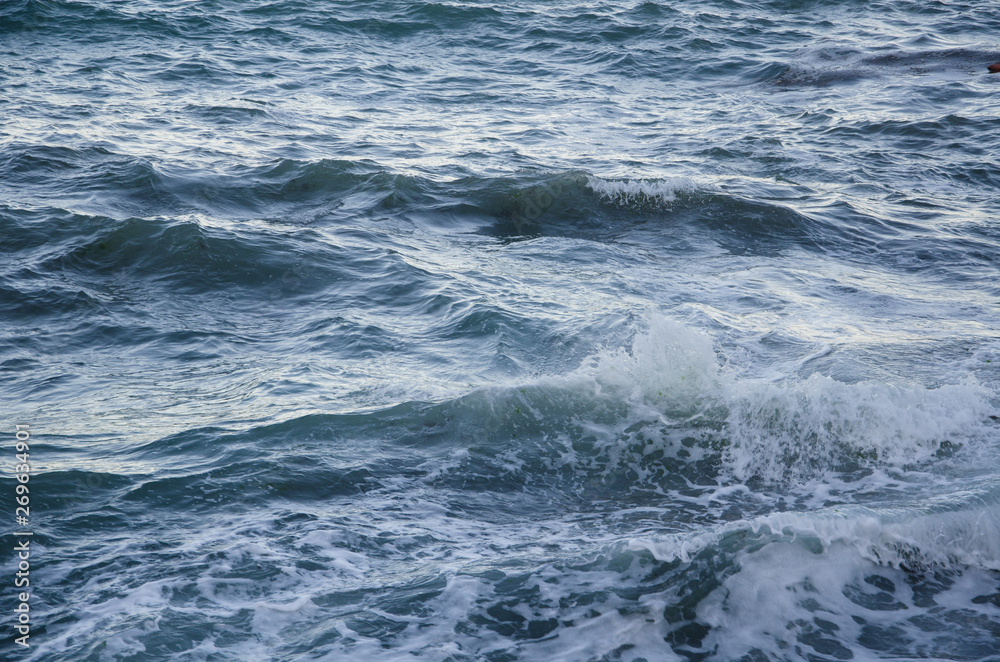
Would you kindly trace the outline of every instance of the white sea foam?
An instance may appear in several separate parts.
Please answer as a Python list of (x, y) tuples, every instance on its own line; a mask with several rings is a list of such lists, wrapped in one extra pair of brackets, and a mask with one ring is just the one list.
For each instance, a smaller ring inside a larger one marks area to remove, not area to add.
[(923, 567), (960, 565), (978, 567), (988, 570), (1000, 570), (1000, 503), (983, 508), (951, 509), (944, 512), (926, 513), (915, 507), (886, 514), (858, 507), (829, 509), (816, 513), (783, 512), (724, 524), (712, 530), (692, 535), (672, 535), (654, 539), (638, 537), (628, 542), (631, 550), (646, 550), (659, 560), (689, 562), (703, 550), (718, 544), (727, 536), (749, 534), (765, 541), (773, 537), (773, 544), (784, 544), (802, 538), (816, 541), (824, 552), (838, 546), (850, 546), (860, 558), (873, 563), (895, 567)]
[(692, 180), (685, 178), (678, 178), (667, 180), (649, 180), (645, 179), (611, 180), (589, 175), (586, 186), (602, 197), (617, 204), (664, 204), (676, 201), (677, 193), (695, 190), (695, 185)]
[[(953, 618), (942, 611), (953, 606), (967, 620), (970, 608), (981, 610), (984, 618), (995, 617), (995, 608), (970, 602), (970, 597), (990, 591), (990, 572), (1000, 569), (1000, 505), (928, 514), (917, 507), (885, 513), (861, 509), (830, 509), (817, 513), (781, 513), (723, 525), (711, 532), (630, 541), (631, 550), (648, 552), (659, 560), (690, 562), (705, 550), (726, 548), (725, 539), (740, 540), (730, 561), (736, 569), (697, 607), (697, 621), (714, 628), (704, 647), (717, 648), (719, 659), (734, 659), (754, 648), (778, 651), (790, 641), (811, 642), (820, 646), (833, 646), (831, 640), (851, 649), (857, 659), (866, 659), (872, 651), (857, 644), (864, 632), (852, 613), (876, 619), (880, 628), (895, 628), (913, 639), (927, 638), (929, 646), (948, 646), (932, 640), (935, 630), (923, 631), (929, 621)], [(936, 571), (949, 575), (932, 602), (917, 600), (906, 577)], [(838, 633), (825, 638), (821, 628)]]

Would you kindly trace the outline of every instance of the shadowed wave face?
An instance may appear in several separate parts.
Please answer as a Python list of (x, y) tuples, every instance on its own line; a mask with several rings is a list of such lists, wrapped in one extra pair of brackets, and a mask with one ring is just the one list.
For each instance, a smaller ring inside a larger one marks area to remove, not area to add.
[[(925, 659), (995, 662), (1000, 634), (1000, 131), (996, 105), (999, 19), (993, 4), (698, 0), (691, 2), (305, 2), (14, 0), (0, 5), (0, 371), (5, 420), (30, 426), (31, 647), (6, 639), (1, 656), (29, 660), (165, 660), (734, 661)], [(0, 475), (0, 503), (14, 512), (17, 478)], [(1, 569), (13, 578), (18, 559), (4, 554)]]

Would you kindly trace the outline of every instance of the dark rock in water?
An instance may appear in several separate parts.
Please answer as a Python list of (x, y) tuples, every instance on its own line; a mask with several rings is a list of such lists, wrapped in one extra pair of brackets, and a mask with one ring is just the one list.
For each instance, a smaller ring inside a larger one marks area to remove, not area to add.
[(1000, 62), (989, 65), (988, 67), (987, 67), (989, 71), (993, 73), (997, 73), (1000, 72)]

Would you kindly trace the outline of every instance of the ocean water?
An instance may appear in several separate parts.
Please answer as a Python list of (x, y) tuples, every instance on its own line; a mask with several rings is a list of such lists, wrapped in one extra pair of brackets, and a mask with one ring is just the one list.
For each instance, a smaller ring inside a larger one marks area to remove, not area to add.
[[(39, 661), (667, 661), (1000, 660), (1000, 78), (985, 67), (1000, 60), (1000, 13), (990, 0), (617, 0), (367, 0), (8, 0), (0, 5), (0, 360), (2, 403), (1, 659)], [(16, 551), (30, 532), (30, 646), (16, 644)], [(30, 519), (16, 523), (15, 424), (30, 426)]]

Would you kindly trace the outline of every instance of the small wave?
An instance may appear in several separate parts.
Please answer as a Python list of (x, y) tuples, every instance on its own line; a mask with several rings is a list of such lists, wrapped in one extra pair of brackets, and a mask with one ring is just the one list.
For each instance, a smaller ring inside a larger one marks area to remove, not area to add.
[(878, 79), (890, 76), (924, 76), (931, 75), (958, 80), (967, 80), (984, 72), (985, 64), (995, 61), (998, 56), (996, 52), (961, 49), (931, 50), (907, 50), (869, 55), (859, 50), (842, 46), (825, 46), (803, 50), (794, 62), (785, 64), (772, 63), (763, 69), (755, 79), (786, 89), (829, 86), (844, 83), (853, 83), (867, 79)]
[(650, 407), (671, 419), (701, 417), (715, 429), (728, 467), (740, 481), (756, 477), (769, 481), (795, 480), (831, 470), (843, 471), (860, 466), (902, 466), (931, 460), (943, 447), (988, 439), (996, 430), (989, 417), (996, 412), (989, 390), (972, 380), (933, 388), (905, 387), (875, 382), (844, 383), (816, 373), (804, 380), (787, 379), (781, 382), (742, 378), (721, 369), (709, 339), (664, 318), (653, 315), (648, 332), (638, 335), (629, 353), (619, 352), (601, 357), (594, 374), (598, 384), (626, 394), (637, 406)]
[(217, 16), (200, 14), (188, 15), (168, 9), (157, 11), (151, 8), (135, 11), (124, 5), (118, 7), (104, 3), (78, 2), (67, 0), (19, 0), (5, 4), (0, 10), (0, 33), (14, 33), (30, 31), (50, 31), (61, 39), (71, 36), (78, 38), (94, 39), (95, 35), (120, 37), (124, 34), (148, 34), (160, 39), (167, 37), (179, 37), (199, 29), (226, 29), (226, 21)]
[(753, 479), (778, 484), (796, 483), (826, 474), (923, 465), (968, 445), (973, 450), (990, 441), (997, 428), (991, 417), (997, 411), (989, 390), (972, 380), (930, 388), (867, 381), (849, 384), (816, 373), (805, 379), (786, 378), (778, 382), (743, 377), (722, 367), (709, 337), (658, 315), (650, 316), (647, 330), (636, 335), (630, 347), (599, 352), (572, 374), (545, 378), (497, 400), (488, 412), (474, 416), (486, 429), (533, 438), (558, 437), (593, 440), (593, 454), (575, 454), (580, 470), (623, 470), (655, 480), (663, 479), (665, 465), (656, 470), (649, 463), (651, 456), (692, 457), (692, 465), (681, 472), (698, 472), (690, 443), (679, 444), (685, 437), (717, 457), (719, 477), (727, 475), (744, 482)]
[[(128, 276), (136, 285), (143, 284), (155, 288), (157, 283), (168, 282), (179, 292), (193, 293), (227, 289), (233, 286), (261, 291), (271, 286), (280, 288), (282, 298), (308, 291), (318, 283), (315, 278), (303, 279), (302, 259), (291, 254), (296, 242), (294, 237), (285, 236), (281, 242), (265, 233), (237, 232), (205, 227), (191, 219), (131, 218), (121, 222), (110, 219), (100, 220), (81, 241), (67, 242), (62, 254), (48, 256), (40, 265), (48, 271), (72, 271), (81, 274), (85, 279)], [(309, 273), (314, 274), (323, 262), (317, 257), (310, 264)]]

